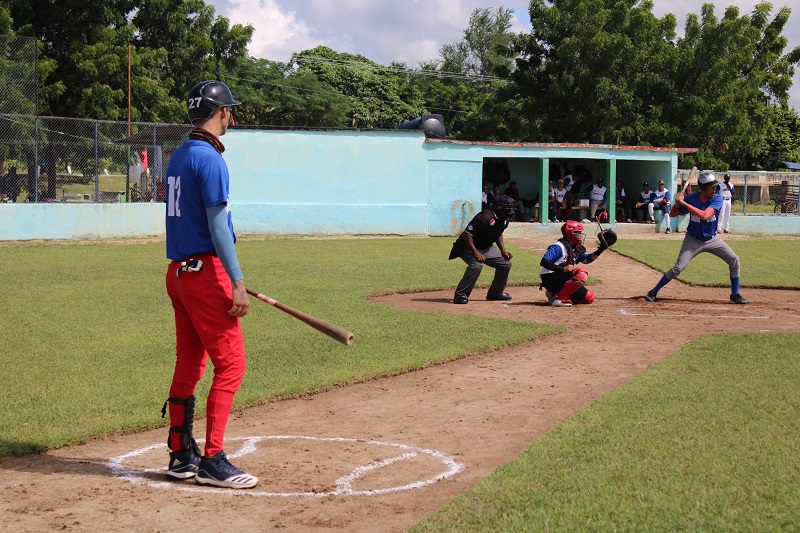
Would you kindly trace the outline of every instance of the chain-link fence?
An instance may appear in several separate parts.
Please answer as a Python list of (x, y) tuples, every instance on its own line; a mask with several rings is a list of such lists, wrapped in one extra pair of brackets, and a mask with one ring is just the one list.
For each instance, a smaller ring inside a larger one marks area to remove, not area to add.
[(37, 58), (37, 43), (34, 37), (11, 37), (0, 34), (0, 85), (3, 89), (0, 93), (0, 113), (35, 114), (40, 113), (37, 105), (38, 95)]
[[(715, 173), (721, 182), (726, 174), (730, 176), (730, 182), (733, 187), (732, 213), (748, 215), (764, 215), (769, 214), (798, 216), (798, 193), (800, 189), (800, 172), (758, 172), (732, 171)], [(678, 171), (677, 189), (681, 189), (689, 174), (688, 170)]]
[(191, 125), (135, 123), (21, 115), (0, 114), (0, 196), (3, 202), (136, 202), (163, 201), (165, 197), (164, 175), (166, 164), (174, 151), (188, 136), (192, 129)]

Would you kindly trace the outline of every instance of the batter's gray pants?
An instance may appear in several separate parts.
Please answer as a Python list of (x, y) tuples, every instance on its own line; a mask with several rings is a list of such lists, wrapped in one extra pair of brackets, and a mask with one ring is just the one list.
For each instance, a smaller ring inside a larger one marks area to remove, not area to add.
[(728, 264), (731, 278), (740, 278), (740, 262), (738, 257), (726, 242), (721, 238), (716, 235), (707, 241), (703, 241), (687, 233), (684, 239), (676, 264), (669, 270), (664, 275), (671, 280), (676, 278), (689, 264), (694, 257), (703, 252), (707, 252), (718, 257), (723, 260)]
[(484, 263), (491, 267), (495, 268), (495, 274), (491, 285), (488, 291), (488, 295), (498, 296), (504, 292), (506, 286), (509, 273), (512, 265), (511, 260), (504, 258), (497, 247), (492, 245), (487, 248), (477, 250), (486, 257), (483, 264), (477, 260), (466, 245), (464, 251), (460, 257), (467, 265), (466, 270), (462, 279), (458, 285), (455, 292), (455, 297), (462, 296), (468, 299), (481, 273)]

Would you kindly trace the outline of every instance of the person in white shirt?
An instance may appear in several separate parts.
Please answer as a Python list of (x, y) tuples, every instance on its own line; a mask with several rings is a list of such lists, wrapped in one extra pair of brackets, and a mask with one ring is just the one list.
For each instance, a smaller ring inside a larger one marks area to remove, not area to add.
[(653, 210), (651, 213), (651, 218), (653, 211), (659, 210), (663, 212), (665, 225), (666, 229), (664, 233), (669, 234), (671, 230), (670, 227), (670, 215), (671, 205), (670, 201), (671, 199), (670, 192), (665, 187), (665, 182), (661, 179), (658, 183), (658, 188), (653, 192), (652, 201)]
[(550, 204), (551, 218), (551, 222), (561, 222), (566, 221), (569, 216), (571, 209), (568, 202), (568, 190), (565, 186), (563, 178), (562, 179), (557, 180), (557, 186), (551, 189), (550, 196), (551, 206)]
[(725, 173), (723, 182), (718, 185), (718, 193), (723, 197), (723, 203), (720, 212), (720, 225), (725, 233), (729, 233), (730, 227), (730, 220), (732, 204), (732, 199), (734, 192), (734, 187), (730, 182), (730, 175)]
[(599, 211), (605, 210), (606, 206), (606, 195), (607, 189), (604, 185), (603, 178), (598, 178), (596, 184), (589, 190), (588, 195), (590, 202), (590, 215), (593, 221), (596, 221), (597, 213)]
[(654, 223), (653, 208), (653, 192), (649, 190), (649, 184), (645, 181), (643, 184), (643, 189), (640, 193), (639, 197), (634, 205), (637, 217), (639, 216), (638, 211), (640, 208), (642, 211), (642, 216), (638, 219), (645, 222), (645, 210), (648, 217), (646, 221), (648, 223)]

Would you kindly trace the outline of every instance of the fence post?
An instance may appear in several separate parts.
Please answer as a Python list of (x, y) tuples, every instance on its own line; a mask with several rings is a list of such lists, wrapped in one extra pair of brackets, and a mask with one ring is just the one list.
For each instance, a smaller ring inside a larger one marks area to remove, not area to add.
[[(38, 152), (39, 136), (38, 128), (39, 124), (39, 119), (37, 115), (34, 120), (34, 169), (33, 168), (34, 176), (34, 182), (33, 201), (39, 203), (39, 156)], [(31, 201), (30, 195), (32, 191), (28, 191), (29, 195), (28, 201)]]
[(94, 154), (95, 182), (95, 202), (99, 202), (99, 152), (98, 154), (99, 146), (99, 125), (97, 119), (94, 122)]
[(748, 184), (748, 174), (744, 174), (744, 186), (743, 207), (743, 215), (747, 215), (747, 206)]
[[(158, 202), (157, 192), (158, 186), (158, 180), (160, 176), (156, 176), (154, 172), (150, 171), (150, 174), (152, 178), (153, 188), (152, 197), (154, 201)], [(148, 168), (150, 168), (150, 159), (155, 157), (155, 151), (157, 143), (157, 124), (153, 124), (153, 146), (152, 150), (151, 157), (148, 157)]]

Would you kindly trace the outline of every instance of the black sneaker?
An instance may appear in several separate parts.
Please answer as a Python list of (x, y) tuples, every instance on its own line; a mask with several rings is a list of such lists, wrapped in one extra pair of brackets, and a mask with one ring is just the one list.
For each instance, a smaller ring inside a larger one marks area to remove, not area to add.
[(195, 477), (196, 481), (201, 484), (207, 484), (227, 488), (251, 488), (256, 486), (258, 482), (258, 478), (245, 472), (231, 464), (223, 451), (219, 451), (215, 456), (210, 458), (202, 457), (200, 462), (198, 471)]
[(202, 458), (197, 454), (193, 448), (188, 448), (183, 450), (169, 453), (170, 460), (166, 475), (171, 478), (176, 479), (188, 479), (194, 477), (198, 471), (198, 468)]
[(751, 302), (743, 297), (739, 294), (738, 293), (735, 295), (730, 297), (730, 303), (735, 304), (750, 304)]
[(644, 298), (646, 301), (651, 302), (651, 303), (656, 301), (657, 293), (656, 291), (650, 290)]
[(502, 292), (502, 293), (495, 295), (489, 295), (487, 294), (486, 300), (493, 301), (507, 301), (512, 300), (512, 296), (506, 292)]

